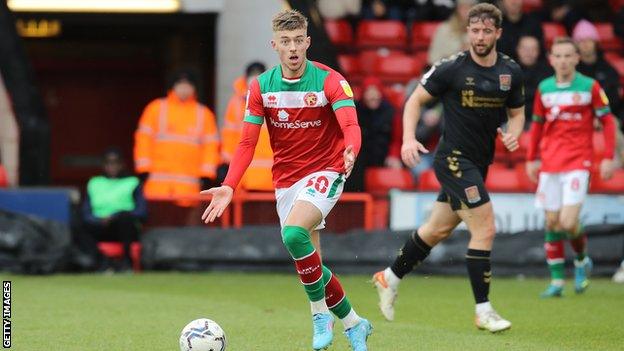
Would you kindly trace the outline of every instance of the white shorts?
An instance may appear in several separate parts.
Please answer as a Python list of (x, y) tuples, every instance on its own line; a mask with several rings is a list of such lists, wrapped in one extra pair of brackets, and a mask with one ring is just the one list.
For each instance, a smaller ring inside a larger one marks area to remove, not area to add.
[(322, 219), (316, 230), (325, 228), (325, 218), (337, 202), (343, 191), (344, 185), (344, 175), (333, 171), (319, 171), (311, 174), (303, 178), (288, 188), (279, 188), (275, 190), (277, 206), (277, 212), (280, 219), (280, 224), (282, 228), (292, 208), (296, 201), (300, 200), (309, 202), (319, 209), (322, 214)]
[(536, 199), (536, 207), (549, 211), (559, 211), (562, 206), (568, 206), (581, 204), (584, 200), (587, 194), (590, 174), (588, 170), (576, 170), (567, 172), (551, 173), (541, 172), (539, 176), (539, 182)]

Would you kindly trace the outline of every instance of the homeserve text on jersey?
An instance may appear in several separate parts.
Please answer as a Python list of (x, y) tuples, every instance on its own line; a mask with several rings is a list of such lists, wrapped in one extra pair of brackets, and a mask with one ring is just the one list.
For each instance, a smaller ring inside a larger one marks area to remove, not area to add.
[(307, 121), (301, 121), (297, 120), (293, 122), (282, 122), (276, 121), (272, 118), (269, 118), (271, 125), (277, 128), (291, 129), (310, 128), (316, 128), (321, 127), (322, 122), (321, 120)]

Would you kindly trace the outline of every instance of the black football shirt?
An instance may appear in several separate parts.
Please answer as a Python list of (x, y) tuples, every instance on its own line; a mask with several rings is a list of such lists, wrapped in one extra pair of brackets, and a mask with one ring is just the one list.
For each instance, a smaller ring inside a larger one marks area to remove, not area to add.
[(454, 150), (460, 151), (462, 155), (480, 166), (486, 166), (492, 162), (498, 127), (507, 120), (507, 108), (518, 108), (523, 106), (525, 101), (521, 67), (509, 57), (499, 52), (495, 65), (488, 67), (481, 66), (472, 60), (469, 50), (438, 61), (422, 78), (421, 84), (432, 96), (440, 98), (444, 109), (444, 129), (435, 157), (445, 157)]

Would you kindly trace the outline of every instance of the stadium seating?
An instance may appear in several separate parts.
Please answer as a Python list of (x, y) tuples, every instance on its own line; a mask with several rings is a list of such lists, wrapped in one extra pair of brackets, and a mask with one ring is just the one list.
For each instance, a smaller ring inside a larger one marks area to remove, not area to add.
[(490, 167), (486, 181), (486, 187), (489, 191), (494, 192), (520, 192), (523, 190), (519, 181), (516, 173), (516, 169), (505, 168), (501, 167)]
[(558, 23), (550, 22), (545, 22), (541, 23), (544, 36), (544, 40), (546, 45), (546, 48), (549, 49), (553, 41), (556, 37), (567, 36), (566, 30), (564, 26)]
[(357, 56), (352, 55), (338, 55), (338, 61), (340, 68), (342, 74), (348, 77), (350, 82), (353, 83), (353, 77), (359, 76), (361, 72), (359, 61)]
[(361, 72), (365, 75), (371, 75), (375, 73), (375, 69), (381, 59), (391, 56), (396, 55), (404, 55), (404, 52), (399, 50), (377, 49), (372, 50), (363, 50), (359, 53), (358, 57), (359, 65)]
[(590, 192), (594, 193), (617, 194), (624, 194), (624, 169), (616, 169), (613, 178), (607, 181), (602, 180), (599, 173), (597, 172), (592, 173), (591, 180), (590, 188)]
[(350, 25), (347, 21), (343, 20), (327, 20), (324, 24), (327, 33), (330, 39), (335, 45), (349, 47), (353, 42), (353, 31)]
[(593, 23), (598, 31), (600, 39), (600, 45), (602, 49), (607, 50), (612, 50), (617, 51), (622, 49), (622, 43), (618, 37), (614, 35), (613, 24), (606, 22), (600, 23)]
[(393, 107), (399, 111), (403, 109), (404, 104), (406, 96), (405, 95), (405, 91), (404, 86), (399, 84), (394, 85), (389, 87), (385, 87), (383, 92), (387, 100), (391, 103)]
[(437, 28), (441, 22), (433, 21), (426, 22), (416, 22), (412, 27), (412, 40), (411, 45), (413, 49), (420, 50), (425, 50), (428, 48)]
[(524, 0), (522, 4), (523, 10), (526, 13), (538, 10), (542, 8), (543, 4), (542, 5), (542, 0)]
[(6, 171), (4, 167), (0, 164), (0, 188), (4, 188), (8, 187), (8, 179)]
[(534, 193), (537, 189), (537, 183), (534, 183), (531, 181), (526, 173), (526, 163), (518, 163), (514, 166), (516, 173), (516, 177), (518, 181), (519, 191)]
[(415, 189), (415, 187), (412, 175), (409, 170), (405, 169), (396, 170), (398, 169), (380, 167), (372, 167), (365, 170), (365, 188), (367, 192), (378, 194), (382, 193), (385, 194), (391, 189), (410, 190)]
[(433, 169), (430, 169), (420, 174), (418, 181), (418, 191), (431, 191), (436, 192), (440, 190), (441, 186), (436, 177)]
[[(124, 251), (123, 244), (120, 242), (98, 242), (98, 249), (104, 256), (115, 259), (119, 259), (123, 257)], [(133, 242), (130, 249), (133, 268), (135, 272), (141, 271), (141, 242)]]
[(389, 20), (379, 21), (373, 21), (367, 20), (362, 22), (358, 25), (357, 32), (357, 46), (361, 48), (381, 47), (403, 49), (406, 47), (407, 37), (407, 33), (404, 22)]
[(385, 83), (406, 83), (413, 78), (419, 76), (425, 63), (411, 55), (399, 54), (379, 59), (376, 63), (374, 73)]

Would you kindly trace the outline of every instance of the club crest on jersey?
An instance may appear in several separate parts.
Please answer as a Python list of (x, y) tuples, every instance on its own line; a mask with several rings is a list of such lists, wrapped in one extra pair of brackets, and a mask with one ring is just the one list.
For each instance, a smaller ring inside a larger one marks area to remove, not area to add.
[(280, 109), (277, 115), (280, 121), (285, 122), (283, 121), (288, 121), (289, 114), (285, 111)]
[(500, 90), (505, 91), (509, 91), (507, 90), (511, 89), (511, 74), (499, 74), (498, 77), (498, 82), (500, 89)]
[(512, 78), (510, 74), (502, 74), (500, 75), (499, 76), (499, 86), (501, 91), (509, 91), (511, 87), (511, 82)]
[(312, 92), (309, 92), (305, 94), (303, 98), (305, 106), (310, 107), (315, 107), (317, 104), (318, 98), (316, 94)]
[(580, 103), (581, 99), (581, 98), (580, 94), (576, 93), (575, 92), (572, 96), (572, 100), (574, 104), (574, 105), (578, 105)]
[(340, 85), (341, 85), (346, 96), (350, 97), (350, 99), (354, 95), (352, 90), (349, 84), (346, 80), (340, 80)]

